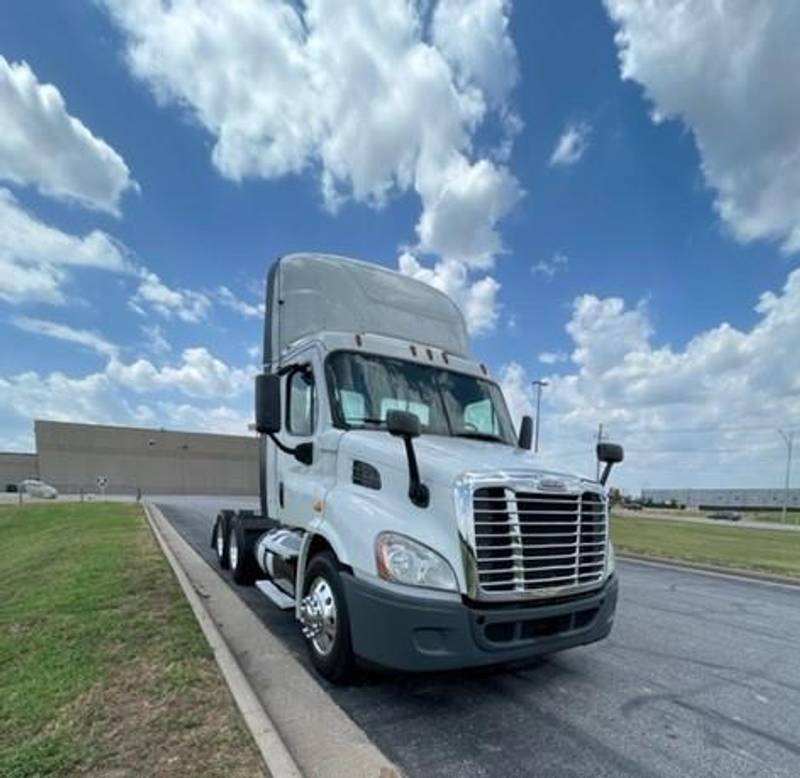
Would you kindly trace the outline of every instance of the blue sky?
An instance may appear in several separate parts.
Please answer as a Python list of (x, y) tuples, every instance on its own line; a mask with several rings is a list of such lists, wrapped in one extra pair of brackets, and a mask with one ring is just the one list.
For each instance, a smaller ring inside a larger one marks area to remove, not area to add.
[[(30, 449), (33, 417), (246, 432), (264, 275), (275, 255), (312, 248), (348, 254), (414, 273), (450, 292), (465, 309), (475, 334), (474, 351), (503, 382), (515, 414), (530, 410), (529, 380), (546, 376), (547, 454), (555, 463), (586, 470), (594, 428), (602, 421), (630, 450), (625, 486), (779, 483), (784, 455), (774, 427), (800, 427), (800, 363), (792, 345), (800, 334), (800, 276), (794, 275), (800, 243), (800, 117), (795, 50), (785, 30), (800, 31), (797, 6), (787, 3), (650, 5), (442, 0), (425, 6), (316, 0), (295, 8), (272, 0), (241, 4), (237, 13), (200, 0), (165, 7), (151, 0), (88, 3), (31, 1), (4, 8), (0, 44), (0, 268), (9, 280), (0, 290), (0, 448)], [(743, 34), (752, 54), (737, 58)], [(78, 245), (96, 230), (101, 244)], [(45, 96), (50, 84), (63, 102)]]

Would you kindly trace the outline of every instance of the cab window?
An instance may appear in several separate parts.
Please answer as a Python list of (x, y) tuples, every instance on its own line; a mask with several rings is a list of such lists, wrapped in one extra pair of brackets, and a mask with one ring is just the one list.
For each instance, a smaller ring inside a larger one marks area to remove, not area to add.
[(287, 415), (287, 428), (290, 433), (297, 436), (309, 436), (313, 433), (316, 422), (316, 391), (313, 371), (309, 366), (296, 369), (287, 378), (287, 396), (288, 400)]

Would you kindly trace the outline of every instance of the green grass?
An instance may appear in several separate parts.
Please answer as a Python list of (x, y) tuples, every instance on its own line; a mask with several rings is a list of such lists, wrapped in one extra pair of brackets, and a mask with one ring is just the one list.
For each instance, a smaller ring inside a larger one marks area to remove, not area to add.
[[(745, 512), (742, 514), (745, 519), (765, 522), (782, 523), (782, 515), (781, 511), (764, 511), (760, 512)], [(800, 511), (788, 510), (786, 518), (786, 524), (800, 524)]]
[(0, 773), (4, 778), (85, 773), (125, 775), (258, 775), (261, 770), (254, 744), (241, 723), (194, 617), (137, 507), (110, 503), (80, 503), (0, 508)]
[(720, 566), (728, 568), (756, 571), (800, 578), (800, 532), (750, 529), (727, 525), (721, 526), (687, 522), (629, 517), (612, 517), (612, 538), (618, 551)]

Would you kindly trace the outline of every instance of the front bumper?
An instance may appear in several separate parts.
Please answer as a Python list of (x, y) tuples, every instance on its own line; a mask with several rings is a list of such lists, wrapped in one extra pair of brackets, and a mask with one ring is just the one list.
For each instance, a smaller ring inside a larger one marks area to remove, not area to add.
[(597, 641), (607, 636), (611, 630), (616, 607), (618, 584), (616, 576), (611, 576), (601, 588), (588, 593), (535, 604), (481, 606), (399, 595), (367, 583), (348, 574), (342, 574), (351, 624), (353, 649), (360, 658), (379, 665), (407, 671), (443, 670), (488, 665), (530, 658)]

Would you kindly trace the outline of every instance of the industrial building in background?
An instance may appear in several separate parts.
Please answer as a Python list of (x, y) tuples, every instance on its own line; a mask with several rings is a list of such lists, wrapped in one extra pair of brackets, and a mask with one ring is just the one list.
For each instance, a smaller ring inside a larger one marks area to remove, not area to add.
[(779, 488), (770, 489), (748, 488), (737, 489), (733, 488), (655, 488), (642, 490), (642, 503), (657, 505), (671, 505), (702, 509), (708, 508), (741, 510), (746, 509), (781, 510), (785, 500), (789, 510), (800, 509), (800, 489), (791, 489), (787, 490)]
[(201, 494), (256, 495), (258, 491), (258, 440), (252, 437), (36, 420), (35, 425), (36, 454), (0, 453), (0, 488), (5, 489), (27, 478), (37, 477), (57, 488), (62, 493), (95, 493), (101, 490), (109, 494)]

